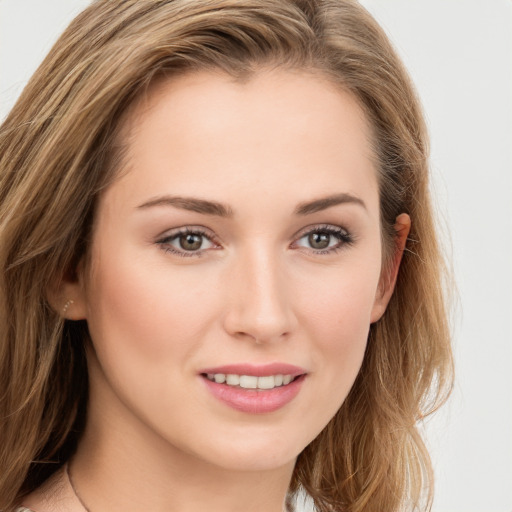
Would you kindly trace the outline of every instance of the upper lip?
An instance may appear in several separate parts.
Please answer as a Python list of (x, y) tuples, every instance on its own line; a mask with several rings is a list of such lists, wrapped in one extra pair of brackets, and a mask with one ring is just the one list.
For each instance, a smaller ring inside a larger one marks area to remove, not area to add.
[(244, 363), (234, 364), (229, 364), (206, 368), (200, 370), (199, 374), (228, 374), (243, 375), (260, 376), (283, 375), (291, 375), (294, 377), (307, 373), (306, 369), (286, 363), (274, 362), (275, 363), (261, 364)]

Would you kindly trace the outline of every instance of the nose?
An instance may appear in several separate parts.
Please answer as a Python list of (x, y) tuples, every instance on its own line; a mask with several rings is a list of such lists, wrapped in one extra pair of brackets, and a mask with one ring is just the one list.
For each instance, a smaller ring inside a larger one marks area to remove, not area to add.
[(228, 306), (224, 319), (224, 328), (231, 336), (241, 339), (247, 339), (259, 344), (282, 341), (292, 333), (296, 325), (296, 318), (292, 308), (289, 278), (287, 278), (284, 262), (267, 250), (260, 248), (238, 258), (234, 267), (230, 269), (230, 280), (228, 285), (229, 295)]

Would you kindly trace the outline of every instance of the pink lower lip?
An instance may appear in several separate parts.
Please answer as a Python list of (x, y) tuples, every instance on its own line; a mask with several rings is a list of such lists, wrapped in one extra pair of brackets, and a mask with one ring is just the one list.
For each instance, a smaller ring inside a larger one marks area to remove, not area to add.
[(220, 384), (209, 380), (204, 375), (202, 378), (210, 392), (219, 400), (232, 408), (242, 412), (256, 414), (273, 412), (283, 407), (287, 404), (298, 394), (305, 379), (305, 375), (301, 375), (289, 384), (268, 390), (247, 389)]

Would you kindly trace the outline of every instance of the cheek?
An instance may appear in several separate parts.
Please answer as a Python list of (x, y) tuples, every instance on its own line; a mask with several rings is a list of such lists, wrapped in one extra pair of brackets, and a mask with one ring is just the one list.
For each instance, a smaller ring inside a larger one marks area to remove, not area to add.
[(105, 250), (106, 257), (99, 260), (94, 271), (88, 292), (88, 324), (97, 351), (107, 353), (118, 358), (121, 352), (128, 358), (130, 354), (157, 367), (170, 355), (176, 358), (195, 349), (213, 314), (214, 303), (208, 291), (209, 287), (208, 276), (194, 275), (190, 272), (170, 272), (168, 267), (151, 258), (130, 257), (130, 251), (125, 251), (125, 256), (115, 259), (109, 256), (116, 253)]
[[(345, 296), (335, 295), (329, 307), (318, 312), (316, 316), (318, 320), (315, 327), (315, 338), (319, 356), (322, 360), (321, 370), (325, 373), (325, 381), (331, 390), (338, 389), (340, 393), (338, 399), (341, 404), (355, 379), (362, 363), (366, 347), (369, 328), (369, 314), (364, 314), (358, 304), (358, 300), (351, 300)], [(332, 396), (336, 397), (336, 391)]]
[[(171, 272), (168, 265), (162, 264), (152, 258), (120, 257), (116, 259), (104, 258), (98, 265), (90, 282), (88, 323), (95, 354), (90, 360), (91, 389), (100, 410), (102, 404), (118, 404), (116, 395), (126, 407), (147, 424), (162, 432), (170, 425), (179, 430), (180, 426), (170, 420), (174, 408), (182, 406), (182, 393), (184, 382), (189, 383), (194, 370), (193, 365), (197, 354), (203, 350), (207, 332), (216, 317), (214, 310), (215, 304), (210, 293), (206, 293), (209, 286), (207, 279), (192, 279), (190, 272)], [(190, 396), (188, 402), (192, 417), (201, 414), (197, 396)], [(116, 409), (118, 415), (126, 414), (126, 409)], [(130, 256), (130, 250), (123, 254)]]
[(376, 259), (367, 264), (355, 265), (342, 269), (323, 279), (317, 280), (314, 290), (303, 295), (303, 304), (300, 309), (305, 313), (302, 320), (310, 339), (314, 339), (314, 366), (322, 375), (323, 397), (329, 404), (330, 414), (334, 414), (349, 392), (361, 366), (366, 348), (372, 309), (374, 303), (380, 270), (380, 262)]
[(308, 291), (302, 294), (303, 305), (299, 308), (304, 312), (303, 322), (319, 333), (323, 333), (321, 340), (334, 345), (333, 348), (343, 345), (340, 341), (350, 343), (350, 339), (355, 342), (361, 338), (361, 333), (368, 333), (372, 310), (375, 300), (380, 270), (380, 265), (377, 259), (366, 264), (352, 265), (324, 274), (311, 282), (304, 281), (302, 288)]

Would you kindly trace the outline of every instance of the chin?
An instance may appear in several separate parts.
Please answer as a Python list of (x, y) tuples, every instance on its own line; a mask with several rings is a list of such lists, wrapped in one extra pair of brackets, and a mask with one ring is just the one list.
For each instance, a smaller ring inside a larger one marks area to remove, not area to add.
[(248, 453), (246, 452), (241, 454), (237, 451), (228, 455), (217, 458), (212, 463), (221, 468), (227, 471), (250, 472), (264, 472), (276, 470), (287, 467), (294, 467), (298, 454), (294, 453), (277, 453), (270, 447), (264, 454), (261, 450), (257, 453)]
[[(262, 429), (256, 431), (248, 426), (246, 433), (240, 436), (233, 435), (221, 438), (212, 436), (208, 439), (216, 443), (212, 446), (196, 446), (195, 455), (202, 458), (215, 465), (226, 470), (237, 471), (269, 471), (289, 466), (293, 467), (298, 456), (311, 440), (304, 438), (304, 433), (300, 436), (290, 436), (288, 432), (271, 433)], [(314, 434), (310, 437), (315, 438)]]

